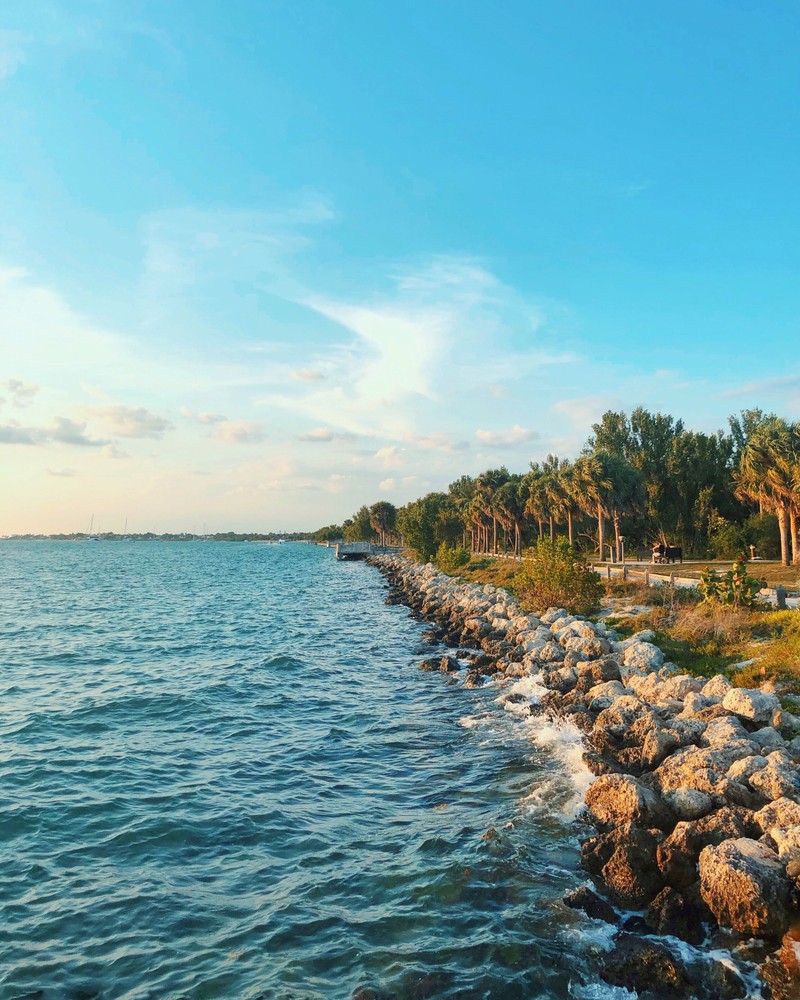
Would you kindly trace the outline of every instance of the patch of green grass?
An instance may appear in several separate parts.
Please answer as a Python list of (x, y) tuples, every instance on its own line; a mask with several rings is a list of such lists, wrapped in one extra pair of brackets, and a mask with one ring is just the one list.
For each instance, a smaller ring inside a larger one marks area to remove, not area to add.
[(741, 658), (736, 654), (720, 652), (715, 644), (705, 643), (694, 645), (686, 640), (677, 638), (664, 631), (656, 631), (655, 644), (663, 650), (667, 661), (674, 663), (686, 673), (709, 678), (719, 674), (731, 676), (731, 666)]

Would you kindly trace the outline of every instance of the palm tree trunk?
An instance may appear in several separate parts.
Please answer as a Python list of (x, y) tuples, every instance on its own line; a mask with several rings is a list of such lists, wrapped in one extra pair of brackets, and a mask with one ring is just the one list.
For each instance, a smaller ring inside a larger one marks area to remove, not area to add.
[(615, 561), (619, 562), (621, 559), (621, 548), (619, 526), (619, 512), (614, 509), (613, 516), (613, 522), (615, 537)]
[(798, 545), (798, 511), (795, 509), (791, 509), (789, 515), (789, 519), (791, 534), (792, 560), (795, 565), (800, 565), (800, 548)]
[(555, 540), (554, 515), (551, 513), (549, 516), (549, 520), (550, 538), (551, 542)]
[(602, 507), (599, 502), (597, 506), (598, 530), (598, 537), (599, 557), (601, 561), (604, 559), (604, 519)]
[(568, 509), (567, 513), (568, 523), (568, 533), (569, 543), (571, 547), (574, 543), (573, 534), (573, 517), (572, 510)]
[(494, 516), (492, 519), (492, 554), (497, 554), (497, 520)]
[(785, 506), (780, 506), (777, 511), (780, 532), (781, 548), (781, 561), (784, 566), (789, 566), (791, 562), (789, 550), (789, 528), (788, 523), (789, 519), (788, 512)]
[(539, 539), (541, 540), (543, 537), (543, 521), (540, 517), (538, 520)]

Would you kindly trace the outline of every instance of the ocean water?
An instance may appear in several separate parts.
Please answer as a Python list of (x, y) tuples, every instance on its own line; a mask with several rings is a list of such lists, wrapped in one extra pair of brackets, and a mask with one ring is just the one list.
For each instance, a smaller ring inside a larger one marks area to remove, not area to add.
[(403, 607), (387, 606), (381, 575), (362, 563), (336, 563), (331, 550), (295, 544), (9, 542), (0, 545), (0, 998), (53, 998), (350, 998), (360, 986), (387, 998), (592, 998), (630, 995), (597, 984), (596, 959), (608, 945), (608, 929), (561, 904), (563, 894), (580, 883), (578, 830), (572, 818), (586, 779), (572, 733), (527, 718), (507, 688), (464, 689), (457, 677), (418, 671), (424, 626)]

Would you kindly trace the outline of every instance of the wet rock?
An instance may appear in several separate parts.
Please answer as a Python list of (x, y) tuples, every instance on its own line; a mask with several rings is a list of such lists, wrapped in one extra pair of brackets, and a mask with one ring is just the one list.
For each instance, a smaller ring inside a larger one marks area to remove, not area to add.
[(570, 691), (576, 686), (578, 676), (574, 668), (565, 666), (556, 670), (543, 673), (543, 682), (550, 689), (563, 693)]
[(586, 870), (604, 882), (612, 896), (623, 906), (637, 908), (646, 905), (663, 887), (663, 882), (655, 863), (656, 851), (661, 835), (658, 831), (646, 830), (627, 825), (589, 839), (582, 845), (582, 863)]
[(792, 895), (792, 886), (776, 853), (757, 841), (741, 838), (704, 848), (699, 857), (699, 870), (702, 896), (719, 923), (746, 935), (774, 937), (782, 935), (788, 928)]
[(609, 984), (636, 991), (640, 998), (650, 998), (662, 1000), (688, 1000), (696, 995), (696, 987), (682, 966), (664, 946), (626, 934), (621, 934), (615, 943), (614, 951), (604, 957), (603, 966), (600, 971), (601, 978)]
[(626, 693), (626, 690), (620, 682), (616, 680), (602, 682), (596, 684), (587, 691), (586, 697), (590, 710), (594, 712), (599, 712), (609, 707), (617, 698)]
[(422, 671), (439, 671), (441, 660), (437, 657), (430, 657), (422, 661), (419, 665), (419, 669)]
[(722, 703), (724, 708), (742, 718), (753, 722), (762, 724), (770, 722), (774, 713), (780, 709), (780, 703), (776, 695), (757, 690), (741, 688), (732, 688), (725, 696)]
[(761, 967), (760, 972), (770, 988), (772, 1000), (796, 1000), (800, 995), (800, 928), (795, 927), (784, 936), (781, 946), (775, 954), (769, 957)]
[(606, 826), (614, 826), (626, 823), (632, 823), (642, 827), (669, 828), (674, 822), (674, 817), (666, 803), (651, 789), (645, 786), (632, 775), (602, 775), (591, 785), (586, 795), (586, 805), (594, 819), (600, 824)]
[(672, 887), (667, 886), (651, 901), (645, 913), (645, 920), (648, 926), (660, 934), (678, 937), (690, 943), (699, 944), (704, 939), (705, 933), (703, 925), (712, 916), (699, 894), (690, 892), (684, 894)]
[(486, 676), (476, 669), (468, 669), (466, 675), (463, 686), (468, 689), (474, 689), (482, 687), (486, 680)]
[(448, 655), (444, 655), (439, 662), (439, 670), (443, 672), (457, 672), (461, 670), (461, 665), (455, 657)]
[(563, 900), (568, 907), (582, 911), (592, 918), (600, 920), (610, 924), (616, 924), (618, 920), (616, 912), (610, 904), (588, 887), (584, 886), (576, 889), (566, 895)]
[(712, 961), (704, 962), (701, 968), (699, 977), (701, 989), (697, 997), (707, 997), (712, 1000), (739, 1000), (748, 996), (749, 990), (741, 976), (728, 962)]
[(608, 731), (612, 735), (620, 738), (628, 731), (638, 718), (648, 712), (647, 706), (638, 698), (632, 695), (624, 695), (619, 698), (610, 706), (602, 711), (595, 722), (595, 729)]

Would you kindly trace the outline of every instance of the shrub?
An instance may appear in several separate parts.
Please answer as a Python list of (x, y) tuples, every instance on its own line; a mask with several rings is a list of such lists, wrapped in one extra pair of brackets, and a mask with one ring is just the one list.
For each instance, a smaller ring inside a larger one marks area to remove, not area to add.
[(532, 609), (540, 611), (552, 606), (562, 607), (574, 614), (590, 614), (598, 609), (604, 590), (601, 579), (590, 567), (584, 558), (562, 538), (556, 541), (543, 539), (527, 552), (522, 568), (514, 580), (514, 589), (522, 603)]
[(729, 571), (722, 576), (714, 569), (705, 569), (701, 574), (699, 589), (705, 601), (712, 602), (734, 607), (757, 607), (761, 602), (759, 596), (761, 581), (747, 573), (747, 561), (744, 555), (739, 555)]
[(439, 568), (450, 575), (457, 573), (459, 569), (469, 563), (470, 559), (469, 553), (463, 548), (449, 545), (443, 541), (439, 546), (436, 553), (435, 561)]
[(745, 531), (738, 525), (725, 521), (711, 536), (709, 541), (713, 556), (719, 559), (734, 559), (744, 550), (746, 543)]

